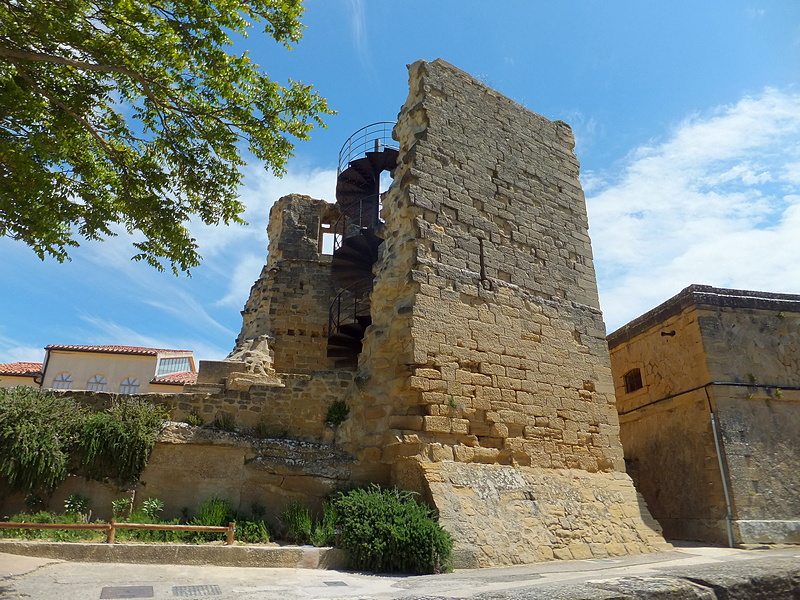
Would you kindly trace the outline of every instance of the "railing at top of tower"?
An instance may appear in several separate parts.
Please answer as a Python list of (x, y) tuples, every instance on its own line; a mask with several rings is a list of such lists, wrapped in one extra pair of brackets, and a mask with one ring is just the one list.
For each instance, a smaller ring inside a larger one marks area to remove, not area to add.
[(378, 122), (366, 126), (355, 132), (343, 145), (339, 153), (338, 162), (338, 175), (348, 168), (349, 163), (356, 158), (363, 156), (366, 152), (381, 151), (385, 148), (399, 149), (399, 144), (391, 137), (395, 122)]

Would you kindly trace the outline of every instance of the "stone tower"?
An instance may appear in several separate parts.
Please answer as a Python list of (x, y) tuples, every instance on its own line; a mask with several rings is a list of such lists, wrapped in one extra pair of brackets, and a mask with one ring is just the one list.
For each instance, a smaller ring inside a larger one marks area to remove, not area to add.
[[(382, 199), (381, 219), (372, 208), (369, 235), (376, 239), (369, 283), (355, 294), (365, 311), (357, 316), (362, 328), (352, 363), (334, 360), (326, 304), (336, 293), (335, 280), (320, 254), (319, 229), (334, 205), (301, 197), (281, 200), (271, 215), (269, 261), (246, 306), (237, 349), (266, 334), (277, 374), (348, 370), (355, 375), (342, 393), (350, 415), (336, 430), (334, 444), (353, 458), (351, 480), (369, 480), (415, 490), (438, 508), (444, 526), (453, 533), (459, 565), (488, 566), (561, 558), (585, 558), (651, 551), (665, 544), (624, 469), (604, 325), (600, 311), (585, 208), (571, 128), (529, 111), (440, 59), (410, 65), (410, 91), (393, 132), (398, 145), (392, 185)], [(294, 396), (294, 406), (307, 400)]]

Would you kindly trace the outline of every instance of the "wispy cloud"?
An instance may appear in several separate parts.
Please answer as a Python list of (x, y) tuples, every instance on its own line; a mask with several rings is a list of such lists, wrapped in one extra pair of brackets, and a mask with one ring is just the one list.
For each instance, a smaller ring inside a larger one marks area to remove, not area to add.
[(44, 355), (44, 349), (30, 346), (21, 343), (17, 340), (4, 336), (0, 335), (0, 363), (27, 362), (42, 362)]
[(371, 64), (370, 54), (368, 50), (367, 28), (366, 21), (366, 8), (363, 0), (350, 0), (351, 24), (351, 28), (353, 36), (353, 42), (360, 61), (365, 69), (370, 68)]
[(586, 173), (588, 208), (601, 300), (609, 330), (613, 330), (692, 283), (800, 293), (800, 176), (800, 94), (768, 89), (756, 96), (743, 98), (738, 103), (685, 119), (665, 140), (638, 148), (629, 155), (619, 173)]
[[(179, 349), (193, 350), (196, 357), (200, 359), (219, 360), (225, 357), (228, 353), (228, 349), (204, 342), (194, 337), (186, 338), (172, 335), (165, 331), (163, 336), (155, 336), (140, 332), (115, 321), (90, 315), (81, 315), (81, 320), (90, 326), (93, 330), (99, 334), (102, 343), (120, 343), (119, 340), (124, 340), (124, 344), (154, 348)], [(231, 340), (230, 347), (234, 346)]]

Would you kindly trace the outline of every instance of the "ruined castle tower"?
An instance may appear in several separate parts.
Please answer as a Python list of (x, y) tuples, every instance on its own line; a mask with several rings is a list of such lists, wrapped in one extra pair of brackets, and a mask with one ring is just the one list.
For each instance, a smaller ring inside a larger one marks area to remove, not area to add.
[[(354, 205), (350, 191), (364, 183), (340, 174), (339, 206), (351, 223), (336, 230), (345, 240), (325, 265), (318, 240), (321, 222), (332, 223), (333, 205), (309, 199), (281, 199), (271, 213), (269, 261), (246, 306), (239, 346), (267, 334), (277, 374), (346, 370), (355, 374), (342, 396), (350, 415), (336, 430), (335, 445), (353, 457), (352, 479), (377, 481), (418, 491), (440, 511), (442, 523), (454, 536), (459, 564), (481, 566), (521, 563), (558, 558), (585, 558), (651, 551), (665, 544), (624, 469), (609, 360), (592, 259), (586, 212), (571, 128), (529, 111), (442, 60), (410, 65), (410, 92), (394, 127), (395, 153), (377, 146), (366, 155), (375, 167), (365, 189), (377, 181), (381, 170), (392, 170), (393, 181), (379, 211)], [(363, 251), (366, 275), (360, 279), (336, 269), (360, 247)], [(333, 302), (346, 293), (353, 317), (348, 324), (334, 320)]]

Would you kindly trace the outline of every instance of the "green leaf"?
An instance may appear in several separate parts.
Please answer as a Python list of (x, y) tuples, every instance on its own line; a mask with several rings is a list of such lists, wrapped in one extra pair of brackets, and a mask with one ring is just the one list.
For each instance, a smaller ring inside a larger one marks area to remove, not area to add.
[(193, 216), (206, 225), (240, 223), (244, 205), (237, 199), (245, 147), (277, 175), (283, 174), (294, 147), (292, 139), (305, 140), (314, 126), (325, 126), (321, 118), (333, 112), (311, 86), (290, 80), (284, 85), (272, 81), (246, 54), (231, 53), (232, 35), (245, 35), (259, 22), (265, 34), (287, 47), (301, 38), (301, 0), (175, 0), (153, 4), (138, 0), (29, 0), (25, 2), (0, 3), (0, 234), (26, 242), (38, 256), (64, 261), (81, 241), (112, 237), (115, 223), (144, 236), (134, 257), (160, 269), (170, 267), (176, 274), (198, 265), (201, 257), (185, 226)]

